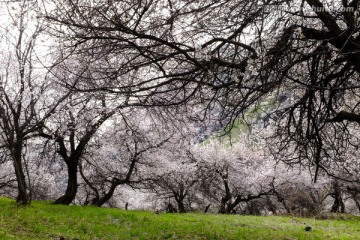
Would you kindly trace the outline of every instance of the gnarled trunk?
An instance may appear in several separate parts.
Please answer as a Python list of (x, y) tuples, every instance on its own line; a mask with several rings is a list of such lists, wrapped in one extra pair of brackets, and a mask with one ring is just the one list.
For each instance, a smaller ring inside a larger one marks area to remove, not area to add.
[(72, 162), (67, 164), (68, 175), (67, 188), (65, 194), (56, 200), (55, 200), (54, 204), (59, 204), (68, 205), (72, 203), (76, 196), (77, 191), (78, 187), (77, 178), (77, 163), (72, 161)]
[(92, 205), (94, 205), (100, 207), (102, 206), (111, 199), (114, 193), (116, 188), (119, 184), (117, 182), (113, 182), (110, 187), (109, 191), (106, 194), (99, 198), (94, 200), (91, 204)]

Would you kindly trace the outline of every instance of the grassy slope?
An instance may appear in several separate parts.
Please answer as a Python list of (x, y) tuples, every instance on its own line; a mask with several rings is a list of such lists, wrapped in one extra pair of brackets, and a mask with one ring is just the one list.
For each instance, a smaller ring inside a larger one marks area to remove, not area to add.
[[(177, 214), (158, 214), (142, 211), (124, 211), (116, 209), (110, 209), (91, 207), (67, 206), (58, 206), (45, 202), (35, 202), (29, 207), (18, 207), (13, 200), (0, 198), (0, 239), (289, 239), (360, 239), (360, 218), (346, 215), (342, 216), (343, 220), (321, 220), (286, 217), (264, 217), (229, 215)], [(306, 226), (312, 226), (313, 230), (308, 232), (304, 230)]]

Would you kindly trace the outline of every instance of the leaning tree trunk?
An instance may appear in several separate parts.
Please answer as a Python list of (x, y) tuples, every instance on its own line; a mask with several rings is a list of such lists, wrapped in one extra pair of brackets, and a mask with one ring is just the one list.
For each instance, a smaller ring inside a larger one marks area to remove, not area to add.
[(16, 144), (14, 149), (12, 150), (12, 154), (13, 164), (16, 176), (17, 183), (18, 195), (16, 199), (17, 204), (27, 205), (31, 203), (30, 197), (27, 191), (27, 187), (26, 180), (22, 165), (22, 144)]
[(208, 204), (205, 209), (204, 212), (205, 213), (207, 213), (211, 205), (212, 204)]
[(112, 182), (112, 183), (109, 190), (106, 194), (99, 198), (95, 200), (90, 204), (93, 205), (100, 207), (102, 206), (111, 199), (114, 193), (116, 188), (116, 187), (120, 184), (116, 182)]
[(67, 165), (68, 175), (67, 188), (65, 194), (56, 200), (55, 200), (54, 204), (59, 204), (68, 205), (72, 203), (76, 196), (78, 187), (77, 178), (77, 161), (68, 161), (70, 162), (65, 165)]

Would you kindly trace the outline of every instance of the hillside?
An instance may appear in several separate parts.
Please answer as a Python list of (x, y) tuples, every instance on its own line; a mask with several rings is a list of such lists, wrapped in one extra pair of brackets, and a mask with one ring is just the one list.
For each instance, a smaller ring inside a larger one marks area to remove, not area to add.
[[(36, 201), (29, 207), (17, 207), (14, 200), (0, 198), (0, 239), (288, 239), (360, 239), (360, 218), (348, 215), (337, 216), (332, 220), (323, 220), (287, 217), (265, 217), (230, 215), (179, 214), (172, 214), (164, 213), (156, 214), (152, 212), (138, 211), (130, 211), (82, 206), (60, 206), (42, 201)], [(304, 231), (307, 226), (311, 227), (311, 231)]]

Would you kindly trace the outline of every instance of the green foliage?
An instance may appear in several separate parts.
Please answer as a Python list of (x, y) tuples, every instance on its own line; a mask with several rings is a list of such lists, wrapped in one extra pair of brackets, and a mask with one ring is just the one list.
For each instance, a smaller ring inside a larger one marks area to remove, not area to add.
[(262, 114), (269, 114), (273, 110), (279, 106), (279, 103), (277, 103), (273, 96), (268, 96), (264, 101), (255, 105), (245, 112), (244, 118), (237, 118), (223, 129), (218, 131), (214, 133), (201, 143), (202, 145), (206, 145), (212, 140), (216, 139), (222, 141), (226, 146), (230, 142), (236, 142), (241, 139), (238, 138), (243, 137), (247, 134), (251, 133), (252, 129), (252, 123), (255, 122), (260, 121)]
[[(323, 220), (276, 216), (266, 217), (231, 215), (179, 214), (155, 213), (143, 211), (127, 211), (86, 206), (62, 206), (54, 205), (49, 202), (35, 202), (29, 207), (17, 206), (13, 200), (0, 198), (0, 239), (360, 239), (360, 217), (345, 215), (332, 220)], [(312, 227), (310, 231), (304, 230), (308, 226)]]

